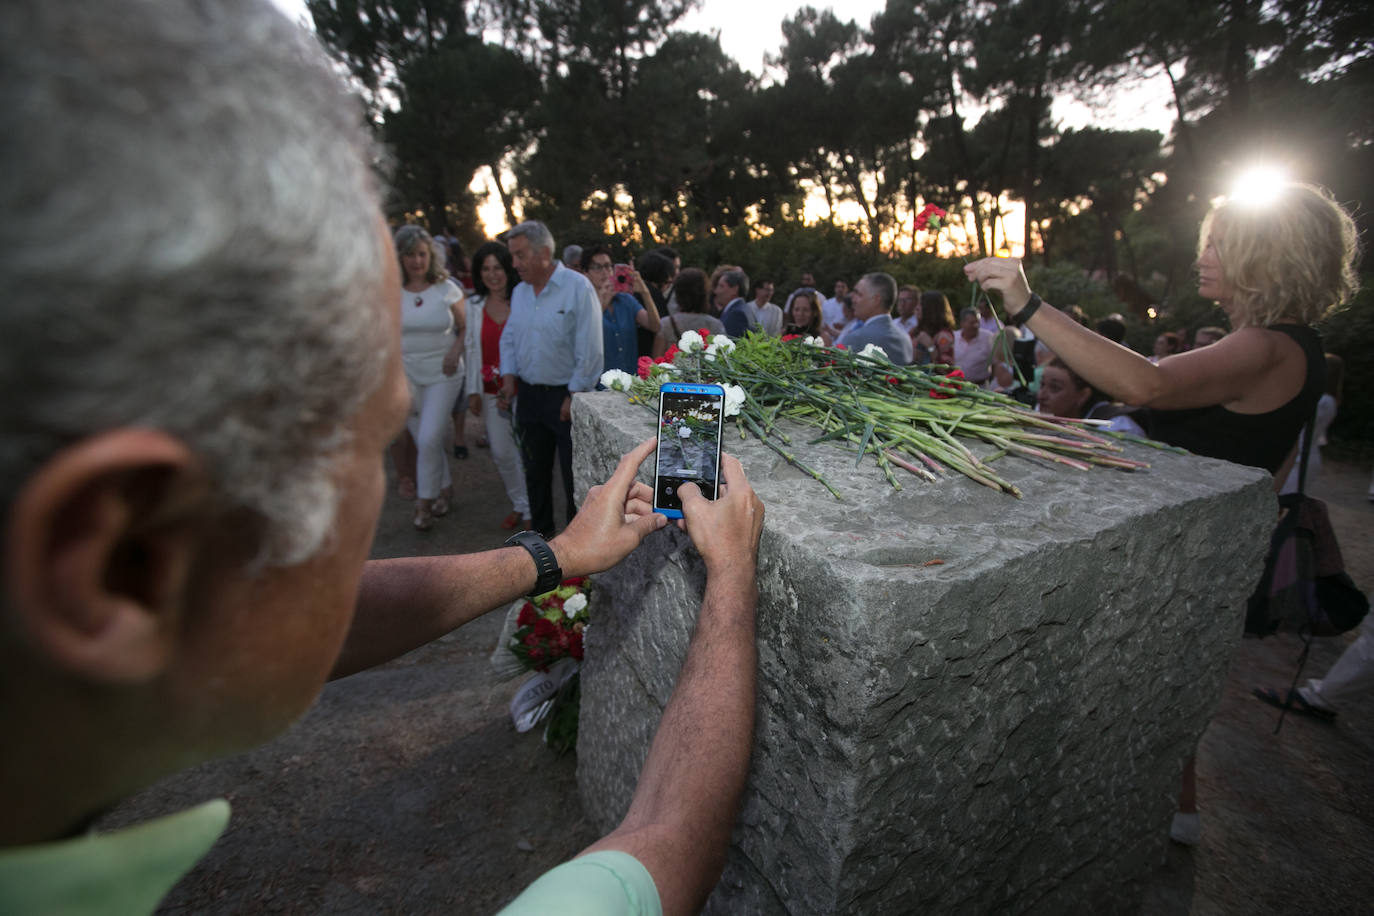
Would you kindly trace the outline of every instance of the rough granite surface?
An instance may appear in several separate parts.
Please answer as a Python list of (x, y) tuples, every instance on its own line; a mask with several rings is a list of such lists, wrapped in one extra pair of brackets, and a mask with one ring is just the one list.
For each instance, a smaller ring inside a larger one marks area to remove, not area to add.
[[(1081, 471), (1004, 457), (999, 471), (1025, 493), (1019, 500), (955, 476), (933, 484), (909, 478), (896, 493), (872, 463), (829, 445), (805, 446), (807, 431), (796, 430), (797, 451), (842, 492), (840, 501), (753, 439), (741, 441), (728, 425), (725, 448), (737, 456), (767, 508), (759, 569), (757, 725), (750, 776), (724, 874), (705, 911), (718, 914), (975, 912), (1058, 913), (1137, 912), (1143, 880), (1163, 855), (1182, 770), (1215, 707), (1277, 508), (1268, 474), (1222, 462), (1132, 446), (1127, 455), (1152, 462), (1149, 471)], [(595, 616), (586, 637), (577, 775), (584, 808), (606, 830), (621, 820), (686, 651), (704, 585), (704, 568), (685, 534), (671, 527), (655, 534), (615, 569), (599, 576)], [(654, 432), (654, 415), (617, 392), (577, 395), (573, 416), (577, 498), (609, 475), (621, 454)], [(640, 475), (651, 483), (652, 457)]]

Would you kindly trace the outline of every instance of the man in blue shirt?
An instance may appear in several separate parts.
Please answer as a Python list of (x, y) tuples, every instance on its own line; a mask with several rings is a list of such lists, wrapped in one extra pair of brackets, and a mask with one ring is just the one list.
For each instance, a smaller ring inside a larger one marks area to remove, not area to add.
[(732, 269), (721, 273), (713, 293), (713, 302), (720, 311), (720, 319), (727, 335), (733, 339), (743, 337), (746, 332), (759, 326), (752, 304), (742, 297), (750, 282), (743, 270)]
[(913, 345), (909, 335), (893, 321), (891, 313), (897, 290), (895, 280), (887, 273), (875, 272), (867, 274), (857, 282), (851, 294), (856, 324), (845, 336), (843, 342), (848, 349), (860, 351), (869, 344), (880, 346), (895, 365), (909, 365), (913, 358)]
[(572, 392), (594, 390), (602, 371), (603, 349), (601, 307), (589, 278), (553, 260), (554, 238), (544, 224), (529, 220), (509, 230), (507, 243), (521, 281), (512, 293), (510, 314), (500, 338), (502, 388), (497, 404), (516, 402), (516, 419), (530, 503), (532, 528), (547, 538), (554, 534), (553, 475), (555, 455), (562, 474), (569, 521), (576, 511), (573, 493), (570, 408)]

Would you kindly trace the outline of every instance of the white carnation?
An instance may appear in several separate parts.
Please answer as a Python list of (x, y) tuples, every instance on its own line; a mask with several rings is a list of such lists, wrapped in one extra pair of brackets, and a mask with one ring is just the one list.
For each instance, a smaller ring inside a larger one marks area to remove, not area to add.
[(804, 339), (804, 343), (809, 346), (824, 347), (824, 339), (819, 336), (809, 336)]
[(890, 362), (885, 350), (880, 346), (869, 342), (858, 355), (860, 358), (875, 361)]
[(706, 350), (704, 358), (708, 361), (713, 361), (717, 355), (723, 355), (732, 352), (735, 348), (735, 342), (725, 335), (714, 335)]
[(584, 593), (579, 592), (566, 600), (563, 607), (565, 614), (568, 618), (573, 618), (578, 613), (587, 607), (588, 601)]
[(705, 348), (705, 344), (702, 338), (698, 332), (694, 330), (689, 330), (680, 336), (678, 342), (678, 347), (681, 352), (690, 353), (699, 351)]
[(600, 378), (600, 384), (607, 389), (619, 391), (629, 391), (634, 383), (635, 378), (623, 370), (613, 369), (603, 372)]
[(740, 386), (734, 385), (724, 385), (725, 401), (724, 408), (726, 417), (739, 414), (745, 401), (746, 397), (744, 389)]

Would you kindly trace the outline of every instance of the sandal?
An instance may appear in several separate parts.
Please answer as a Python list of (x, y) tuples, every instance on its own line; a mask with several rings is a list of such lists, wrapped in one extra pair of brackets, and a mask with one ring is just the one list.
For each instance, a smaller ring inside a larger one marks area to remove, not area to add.
[(417, 485), (414, 478), (406, 477), (401, 477), (397, 483), (397, 494), (401, 499), (409, 501), (417, 498)]
[(467, 459), (469, 455), (468, 449), (462, 445), (455, 445), (453, 451), (454, 457), (458, 459)]
[(446, 488), (441, 490), (439, 496), (433, 501), (431, 509), (432, 515), (436, 517), (441, 517), (447, 515), (451, 507), (451, 502), (452, 492), (451, 488)]
[(509, 530), (514, 528), (522, 521), (523, 517), (518, 511), (513, 511), (501, 522), (501, 528)]
[(1335, 711), (1316, 706), (1306, 701), (1297, 689), (1288, 690), (1286, 697), (1274, 688), (1256, 688), (1251, 691), (1256, 698), (1269, 705), (1311, 717), (1319, 721), (1328, 722), (1334, 721), (1337, 715)]
[(416, 529), (422, 531), (430, 530), (433, 523), (432, 510), (421, 505), (417, 504), (413, 520), (413, 524)]

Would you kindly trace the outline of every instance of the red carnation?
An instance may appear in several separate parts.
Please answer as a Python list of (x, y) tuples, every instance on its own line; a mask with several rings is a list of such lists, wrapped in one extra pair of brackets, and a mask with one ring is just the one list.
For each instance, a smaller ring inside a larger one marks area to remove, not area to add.
[(559, 629), (557, 625), (545, 618), (542, 617), (535, 621), (533, 634), (538, 638), (542, 640), (556, 637), (557, 633)]
[(657, 361), (660, 363), (673, 363), (680, 350), (676, 343), (671, 345)]
[(653, 358), (647, 356), (642, 356), (638, 358), (637, 367), (637, 373), (640, 378), (644, 379), (648, 379), (651, 369), (654, 364)]
[(518, 626), (522, 627), (534, 624), (537, 618), (534, 606), (531, 602), (526, 601), (521, 608), (517, 621)]
[[(949, 371), (946, 375), (946, 379), (961, 379), (965, 378), (964, 374), (961, 370), (956, 368)], [(936, 383), (939, 387), (951, 390), (957, 393), (959, 386), (950, 383), (945, 381), (941, 381)], [(948, 399), (954, 396), (954, 394), (939, 393), (932, 389), (929, 393), (931, 397), (939, 399)]]
[(565, 578), (561, 583), (562, 586), (567, 586), (580, 587), (587, 581), (587, 577), (583, 576)]
[(939, 230), (941, 221), (948, 215), (947, 211), (929, 202), (917, 215), (914, 222), (914, 230), (919, 231), (929, 228)]
[(583, 639), (581, 633), (573, 633), (570, 639), (569, 646), (569, 654), (576, 660), (580, 661), (584, 658)]
[(783, 342), (792, 341), (790, 340), (800, 339), (803, 335), (795, 334), (790, 334), (788, 335), (783, 335), (781, 339)]

